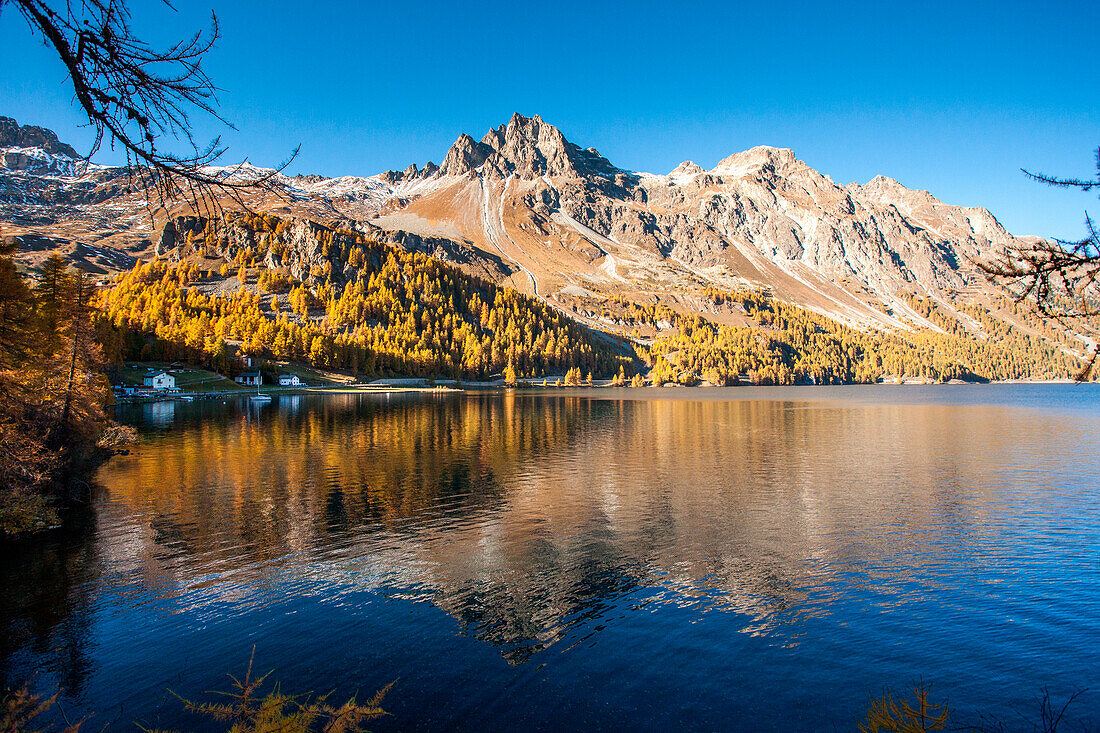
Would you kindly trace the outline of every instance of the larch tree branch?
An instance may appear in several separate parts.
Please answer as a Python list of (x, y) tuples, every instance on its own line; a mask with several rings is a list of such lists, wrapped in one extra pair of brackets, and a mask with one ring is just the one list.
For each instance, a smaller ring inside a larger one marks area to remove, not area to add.
[[(131, 13), (125, 0), (0, 0), (0, 10), (9, 5), (18, 9), (34, 32), (54, 51), (65, 68), (78, 105), (96, 134), (88, 159), (105, 145), (122, 147), (132, 187), (145, 192), (151, 216), (180, 202), (195, 212), (215, 219), (228, 203), (251, 212), (248, 196), (260, 191), (280, 194), (279, 175), (298, 153), (297, 149), (275, 169), (258, 173), (244, 162), (224, 169), (212, 169), (228, 150), (219, 135), (202, 148), (194, 140), (191, 114), (198, 110), (233, 128), (218, 112), (217, 89), (201, 65), (220, 36), (218, 20), (212, 12), (209, 31), (201, 31), (164, 49), (156, 49), (136, 36), (131, 27)], [(182, 154), (166, 151), (162, 144), (170, 140), (183, 144), (190, 151)]]
[[(1085, 212), (1085, 237), (1079, 240), (1043, 239), (1007, 251), (994, 260), (978, 264), (987, 278), (1004, 286), (1018, 303), (1026, 303), (1042, 316), (1053, 320), (1068, 329), (1100, 315), (1100, 234), (1095, 221)], [(1051, 186), (1089, 191), (1100, 186), (1100, 146), (1096, 152), (1096, 179), (1063, 178), (1022, 170), (1027, 177)], [(1100, 358), (1100, 339), (1098, 339), (1077, 379), (1084, 380), (1089, 378)]]

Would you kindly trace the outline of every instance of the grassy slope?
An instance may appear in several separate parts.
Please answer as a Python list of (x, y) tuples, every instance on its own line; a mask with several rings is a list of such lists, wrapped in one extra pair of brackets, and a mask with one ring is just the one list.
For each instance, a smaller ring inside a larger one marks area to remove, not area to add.
[(224, 376), (211, 371), (187, 366), (174, 365), (162, 362), (130, 362), (122, 365), (115, 373), (110, 374), (113, 383), (129, 386), (142, 386), (144, 376), (150, 369), (167, 371), (175, 378), (177, 388), (185, 392), (241, 391), (247, 388)]

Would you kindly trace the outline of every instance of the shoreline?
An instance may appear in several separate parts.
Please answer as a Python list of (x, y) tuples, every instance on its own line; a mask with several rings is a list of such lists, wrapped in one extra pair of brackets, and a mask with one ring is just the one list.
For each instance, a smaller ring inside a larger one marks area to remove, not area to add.
[(551, 390), (555, 391), (596, 389), (651, 390), (693, 390), (697, 389), (730, 390), (762, 387), (772, 389), (819, 387), (870, 386), (889, 387), (943, 387), (966, 386), (1088, 384), (1069, 379), (1038, 379), (992, 380), (985, 382), (954, 380), (947, 382), (927, 382), (914, 380), (867, 383), (772, 385), (742, 384), (727, 386), (700, 384), (692, 386), (670, 383), (658, 387), (648, 384), (642, 387), (611, 384), (611, 380), (599, 380), (592, 384), (570, 385), (542, 384), (542, 379), (522, 380), (518, 385), (508, 386), (501, 382), (473, 382), (445, 380), (450, 383), (430, 385), (426, 381), (409, 378), (387, 383), (374, 383), (281, 387), (265, 387), (258, 390), (231, 390), (194, 392), (182, 391), (128, 395), (116, 395), (114, 405), (172, 401), (195, 401), (231, 398), (252, 398), (258, 395), (265, 396), (337, 393), (344, 394), (439, 393), (487, 392), (517, 390)]

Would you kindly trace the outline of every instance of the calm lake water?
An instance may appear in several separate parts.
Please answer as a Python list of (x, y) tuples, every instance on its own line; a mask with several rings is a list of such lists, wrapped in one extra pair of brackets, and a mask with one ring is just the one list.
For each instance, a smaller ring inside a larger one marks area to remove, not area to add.
[(1094, 386), (885, 387), (287, 396), (265, 405), (243, 401), (142, 405), (120, 413), (142, 430), (142, 441), (129, 456), (115, 457), (98, 474), (95, 517), (84, 531), (0, 550), (0, 683), (35, 677), (42, 690), (59, 686), (69, 715), (96, 712), (89, 729), (142, 723), (202, 729), (166, 690), (192, 697), (227, 686), (227, 673), (243, 673), (254, 646), (257, 668), (274, 671), (286, 690), (367, 694), (396, 679), (385, 706), (394, 716), (371, 724), (373, 731), (421, 729), (806, 729), (852, 729), (872, 694), (922, 678), (950, 700), (959, 723), (990, 713), (1014, 727), (1037, 714), (1041, 687), (1060, 699), (1077, 688), (1093, 687), (1070, 711), (1100, 721), (1100, 391)]

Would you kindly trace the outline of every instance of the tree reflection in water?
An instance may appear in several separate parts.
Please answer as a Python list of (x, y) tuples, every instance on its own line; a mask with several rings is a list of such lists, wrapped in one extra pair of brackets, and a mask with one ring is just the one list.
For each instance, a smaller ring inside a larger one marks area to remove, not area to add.
[[(144, 417), (145, 437), (132, 455), (114, 459), (98, 476), (106, 492), (97, 503), (98, 522), (83, 535), (57, 539), (5, 560), (3, 669), (26, 669), (33, 660), (51, 659), (64, 686), (78, 690), (88, 665), (85, 644), (96, 608), (118, 603), (120, 595), (165, 614), (248, 616), (274, 604), (293, 607), (296, 598), (318, 598), (338, 605), (354, 618), (365, 606), (360, 594), (432, 604), (450, 615), (457, 629), (491, 646), (512, 666), (522, 665), (554, 644), (566, 651), (642, 612), (673, 608), (695, 620), (721, 612), (732, 630), (790, 649), (804, 642), (808, 621), (854, 613), (865, 625), (887, 613), (922, 621), (929, 599), (950, 597), (951, 624), (984, 612), (985, 594), (965, 582), (973, 563), (985, 563), (983, 583), (1012, 590), (1030, 573), (1048, 572), (1038, 564), (1016, 567), (1001, 562), (1018, 555), (1019, 527), (1075, 512), (1074, 493), (1043, 493), (1063, 472), (1064, 443), (1088, 442), (1089, 426), (1003, 406), (867, 403), (792, 400), (780, 391), (761, 399), (668, 399), (661, 393), (606, 392), (591, 397), (560, 393), (528, 394), (277, 397), (273, 405), (195, 403)], [(346, 642), (335, 636), (310, 640), (319, 655)], [(844, 615), (832, 628), (858, 623)]]
[(73, 517), (67, 529), (23, 542), (0, 546), (0, 650), (0, 689), (14, 688), (27, 681), (13, 673), (13, 663), (19, 657), (34, 656), (40, 669), (50, 677), (51, 682), (72, 693), (79, 694), (93, 664), (88, 656), (94, 587), (101, 574), (101, 564), (94, 538), (94, 516)]

